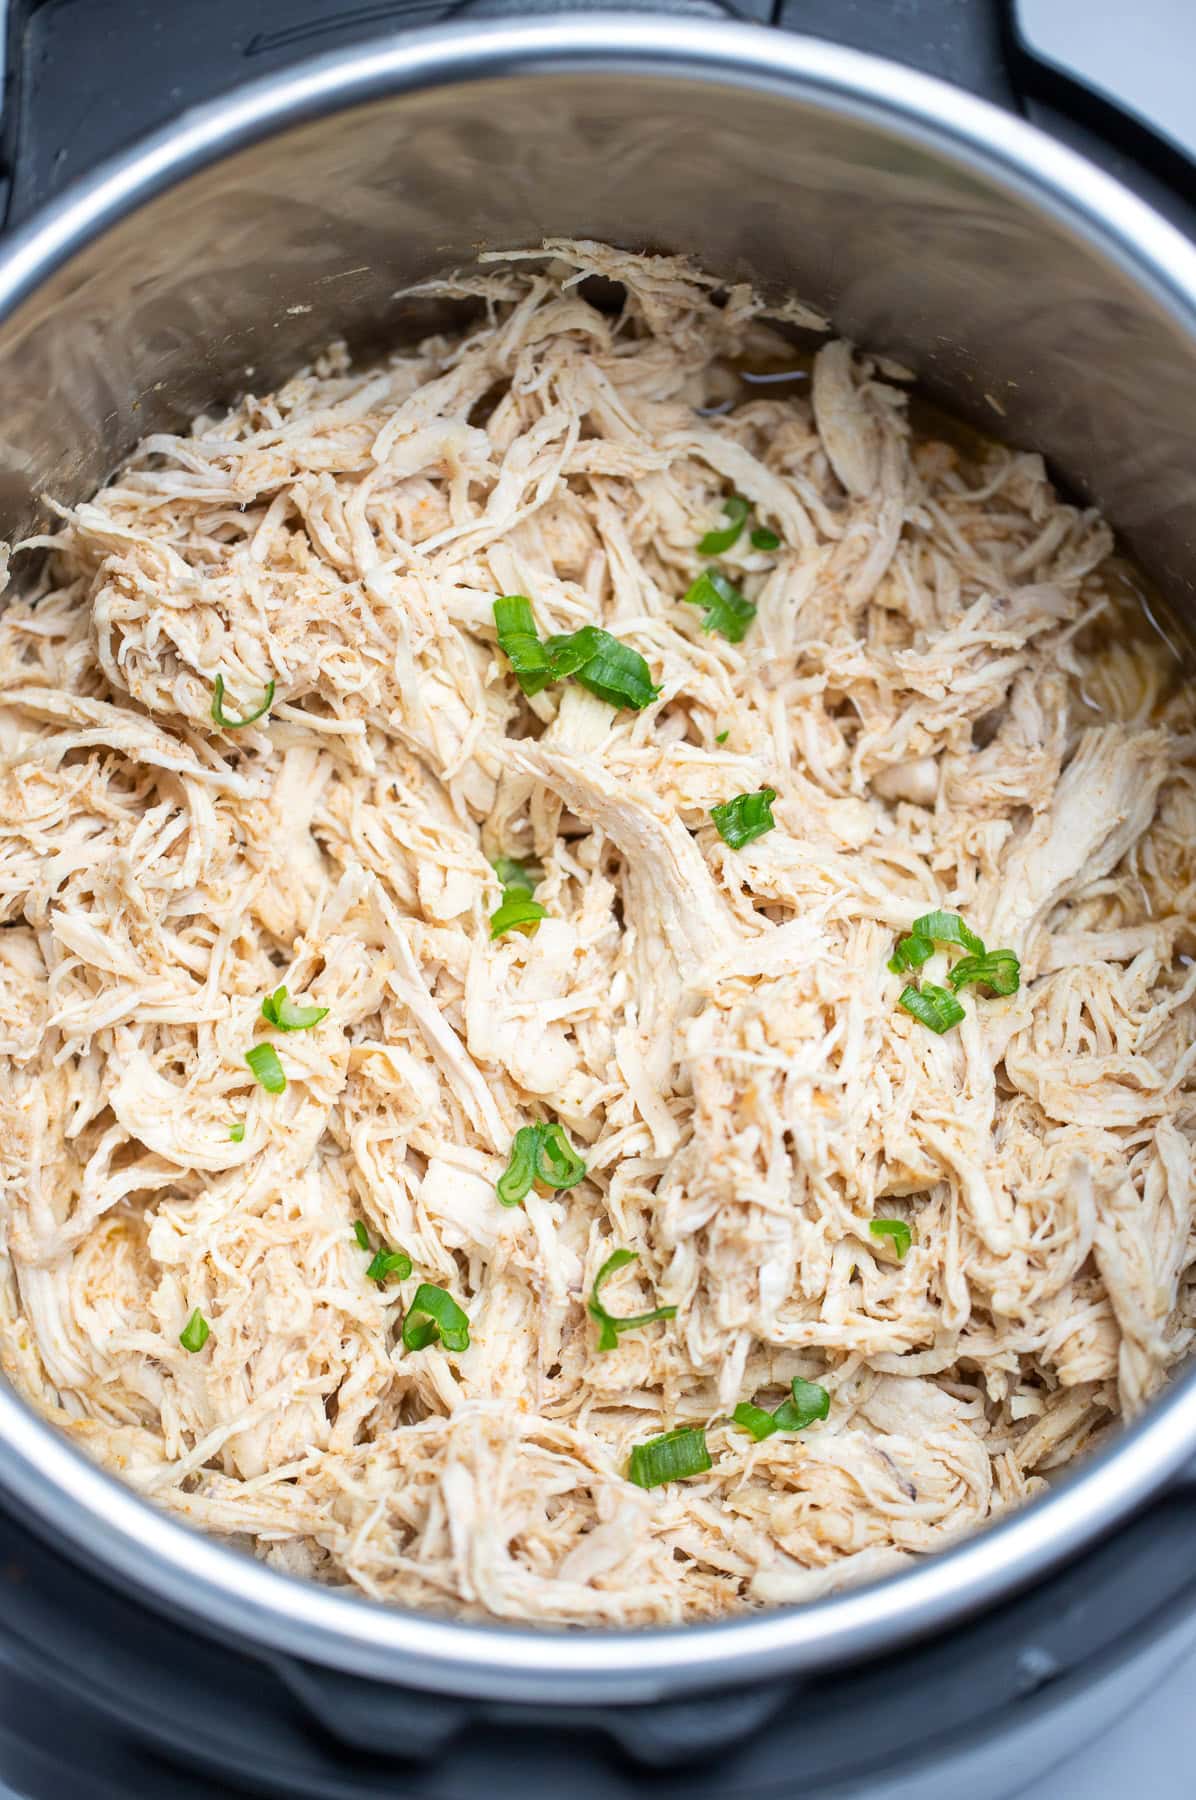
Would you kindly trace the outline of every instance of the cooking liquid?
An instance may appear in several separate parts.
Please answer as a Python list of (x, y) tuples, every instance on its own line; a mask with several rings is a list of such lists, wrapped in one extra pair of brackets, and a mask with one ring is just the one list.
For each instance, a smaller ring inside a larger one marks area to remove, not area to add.
[[(1117, 536), (1113, 554), (1102, 566), (1101, 577), (1113, 611), (1089, 628), (1119, 642), (1129, 638), (1162, 643), (1175, 665), (1176, 679), (1196, 672), (1196, 650), (1190, 625), (1186, 625), (1155, 584), (1139, 566), (1126, 545)], [(774, 341), (724, 365), (730, 380), (717, 405), (704, 410), (715, 416), (755, 398), (809, 398), (813, 364), (821, 340), (812, 333), (797, 333), (798, 342), (777, 345), (775, 332), (766, 333)], [(915, 442), (944, 442), (958, 452), (968, 481), (979, 484), (985, 464), (1001, 440), (949, 410), (914, 383), (900, 380), (881, 369), (881, 378), (908, 391), (907, 414)], [(1065, 484), (1055, 481), (1061, 493), (1067, 494)]]

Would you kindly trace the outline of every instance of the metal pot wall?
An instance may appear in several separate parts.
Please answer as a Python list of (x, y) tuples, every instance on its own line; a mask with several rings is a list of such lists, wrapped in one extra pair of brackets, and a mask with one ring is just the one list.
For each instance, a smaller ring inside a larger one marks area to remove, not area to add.
[[(841, 332), (914, 366), (934, 396), (1016, 443), (1045, 451), (1062, 480), (1103, 507), (1178, 611), (1196, 606), (1196, 248), (1152, 210), (1079, 156), (995, 108), (896, 65), (749, 25), (582, 14), (540, 22), (437, 29), (312, 63), (185, 117), (68, 193), (0, 248), (0, 533), (11, 537), (38, 518), (45, 492), (70, 501), (93, 490), (141, 435), (283, 376), (334, 333), (363, 348), (432, 323), (399, 289), (472, 260), (479, 248), (529, 246), (556, 234), (688, 252), (710, 269), (824, 306)], [(297, 1692), (316, 1668), (437, 1694), (572, 1708), (650, 1702), (833, 1667), (892, 1652), (1043, 1580), (1150, 1503), (1170, 1520), (1188, 1504), (1174, 1480), (1196, 1453), (1196, 1383), (1184, 1377), (1116, 1442), (1019, 1515), (887, 1582), (798, 1608), (685, 1631), (567, 1634), (455, 1623), (388, 1610), (291, 1580), (171, 1521), (92, 1466), (0, 1386), (0, 1491), (13, 1512), (66, 1556), (160, 1613), (268, 1654)], [(396, 1732), (438, 1729), (432, 1703), (399, 1716)], [(356, 1705), (348, 1682), (334, 1705)]]

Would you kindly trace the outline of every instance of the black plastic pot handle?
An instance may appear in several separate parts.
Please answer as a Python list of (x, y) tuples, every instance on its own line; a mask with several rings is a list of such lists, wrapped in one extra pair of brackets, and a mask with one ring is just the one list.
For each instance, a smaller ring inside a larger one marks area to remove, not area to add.
[(619, 1749), (632, 1763), (644, 1768), (677, 1769), (724, 1754), (764, 1727), (799, 1693), (801, 1683), (788, 1679), (677, 1701), (615, 1706), (555, 1706), (548, 1686), (542, 1704), (491, 1703), (403, 1690), (281, 1657), (270, 1662), (277, 1676), (330, 1736), (352, 1748), (368, 1742), (375, 1753), (424, 1764), (438, 1757), (464, 1732), (491, 1726), (498, 1734), (549, 1729), (567, 1733), (579, 1744), (604, 1742)]
[[(307, 57), (450, 19), (532, 16), (558, 11), (593, 10), (598, 0), (338, 0), (137, 0), (4, 0), (6, 92), (0, 128), (0, 216), (8, 226), (22, 222), (75, 179), (134, 139), (251, 79), (290, 67)], [(946, 80), (1031, 119), (1064, 138), (1196, 236), (1193, 166), (1176, 147), (1101, 96), (1035, 58), (1018, 30), (1015, 0), (833, 0), (607, 0), (616, 10), (751, 21), (865, 50)]]
[[(1191, 1613), (1196, 1591), (1196, 1487), (1178, 1485), (1071, 1565), (931, 1643), (913, 1643), (881, 1661), (774, 1684), (663, 1704), (554, 1708), (550, 1680), (534, 1708), (412, 1693), (259, 1651), (223, 1632), (211, 1635), (187, 1614), (184, 1594), (175, 1613), (73, 1561), (0, 1511), (0, 1695), (8, 1670), (41, 1699), (43, 1751), (64, 1756), (63, 1800), (73, 1800), (78, 1791), (78, 1752), (101, 1728), (119, 1733), (121, 1743), (209, 1771), (193, 1788), (197, 1797), (242, 1792), (241, 1773), (253, 1769), (263, 1793), (440, 1800), (477, 1789), (480, 1765), (493, 1800), (527, 1800), (527, 1762), (551, 1740), (556, 1783), (571, 1757), (582, 1794), (588, 1758), (598, 1757), (606, 1796), (627, 1800), (644, 1791), (646, 1766), (661, 1800), (713, 1800), (765, 1791), (755, 1777), (767, 1763), (774, 1795), (778, 1778), (821, 1794), (839, 1768), (848, 1738), (855, 1770), (908, 1769), (908, 1759), (1014, 1723), (1014, 1712), (1049, 1702), (1048, 1688), (1081, 1684)], [(128, 1781), (128, 1794), (192, 1793), (154, 1782), (152, 1769), (144, 1782)], [(3, 1778), (4, 1712), (0, 1706), (0, 1774)]]

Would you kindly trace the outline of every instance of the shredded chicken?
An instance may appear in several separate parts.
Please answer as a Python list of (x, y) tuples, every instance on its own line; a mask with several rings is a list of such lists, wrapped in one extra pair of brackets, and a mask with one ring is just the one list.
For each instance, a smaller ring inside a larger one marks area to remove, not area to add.
[[(108, 486), (15, 560), (31, 574), (0, 620), (1, 1349), (6, 1376), (80, 1444), (163, 1506), (291, 1571), (412, 1607), (573, 1624), (661, 1624), (810, 1596), (938, 1548), (1033, 1492), (1117, 1417), (1140, 1409), (1191, 1345), (1196, 1028), (1196, 723), (1171, 653), (1130, 611), (1106, 526), (1056, 497), (1038, 456), (913, 432), (899, 373), (833, 341), (809, 360), (747, 289), (723, 290), (679, 261), (558, 242), (453, 282), (474, 320), (360, 372), (337, 347), (279, 391), (144, 443)], [(495, 639), (492, 600), (503, 592), (529, 595), (543, 636), (598, 621), (647, 660), (660, 697), (642, 711), (618, 710), (567, 680), (525, 699)], [(967, 989), (964, 1021), (940, 1037), (899, 1006), (894, 941), (930, 908), (950, 909), (1021, 960), (1022, 988), (1006, 999)], [(761, 551), (746, 530), (720, 563), (759, 609), (741, 644), (710, 632), (685, 595), (732, 491), (781, 542)], [(519, 1126), (558, 1120), (587, 1166), (581, 1184), (503, 1207), (494, 1193)], [(631, 1448), (683, 1424), (706, 1428), (711, 1470), (645, 1491), (626, 1479)], [(470, 1348), (403, 1350), (401, 1321), (421, 1281), (446, 1288), (469, 1316)], [(757, 1442), (727, 1416), (740, 1400), (775, 1407), (796, 1375), (830, 1391), (826, 1421)], [(540, 928), (490, 940), (499, 855), (539, 861)], [(602, 1352), (586, 1305), (598, 1268), (620, 1246), (639, 1253), (602, 1291), (612, 1313), (677, 1308)], [(777, 828), (739, 850), (720, 839), (710, 807), (769, 785)], [(259, 1005), (278, 986), (327, 1014), (309, 1030), (270, 1031)], [(269, 1093), (245, 1064), (254, 1042), (274, 1043), (288, 1085)], [(234, 719), (276, 692), (257, 722), (223, 730), (210, 711), (218, 675)], [(367, 1278), (375, 1248), (404, 1249), (410, 1277)], [(617, 316), (586, 298), (591, 272), (624, 285)], [(869, 1230), (877, 1217), (908, 1223), (909, 1253)], [(196, 1308), (211, 1328), (199, 1351), (179, 1341)]]

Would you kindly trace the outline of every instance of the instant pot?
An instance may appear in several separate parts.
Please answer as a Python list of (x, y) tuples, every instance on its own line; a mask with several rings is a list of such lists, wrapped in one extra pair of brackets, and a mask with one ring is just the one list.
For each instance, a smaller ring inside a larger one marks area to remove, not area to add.
[[(933, 398), (1017, 444), (1043, 451), (1063, 485), (1102, 506), (1178, 614), (1196, 605), (1196, 259), (1192, 172), (1179, 151), (1035, 59), (999, 0), (710, 0), (597, 13), (494, 0), (402, 5), (48, 0), (9, 8), (4, 129), (7, 229), (0, 243), (0, 536), (13, 537), (45, 517), (44, 494), (72, 501), (94, 490), (139, 437), (281, 379), (335, 334), (362, 352), (430, 328), (434, 317), (403, 290), (494, 249), (565, 234), (690, 253), (707, 268), (821, 305), (844, 334), (915, 367)], [(224, 1795), (473, 1797), (551, 1793), (682, 1796), (1009, 1794), (1066, 1750), (1117, 1671), (1120, 1705), (1156, 1677), (1160, 1650), (1196, 1602), (1196, 1378), (1187, 1375), (1043, 1499), (949, 1551), (874, 1586), (716, 1625), (637, 1633), (544, 1631), (419, 1617), (291, 1579), (160, 1514), (85, 1460), (0, 1384), (0, 1777), (37, 1800)]]

